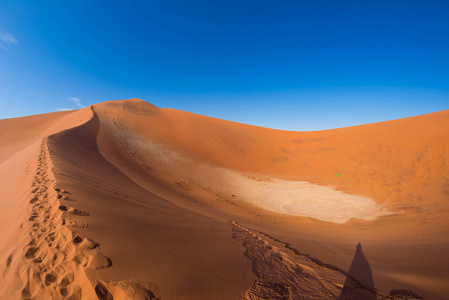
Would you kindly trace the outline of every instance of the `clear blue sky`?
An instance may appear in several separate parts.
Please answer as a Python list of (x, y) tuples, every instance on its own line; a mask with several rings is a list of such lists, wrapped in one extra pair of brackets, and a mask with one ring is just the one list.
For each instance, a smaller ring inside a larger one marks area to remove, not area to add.
[(405, 117), (449, 109), (449, 1), (362, 1), (246, 1), (242, 0), (188, 1), (155, 0), (151, 1), (35, 1), (1, 0), (0, 5), (0, 119), (49, 112), (67, 108), (75, 108), (113, 99), (140, 98), (161, 107), (169, 107), (235, 121), (273, 128), (293, 130), (316, 130), (354, 125)]

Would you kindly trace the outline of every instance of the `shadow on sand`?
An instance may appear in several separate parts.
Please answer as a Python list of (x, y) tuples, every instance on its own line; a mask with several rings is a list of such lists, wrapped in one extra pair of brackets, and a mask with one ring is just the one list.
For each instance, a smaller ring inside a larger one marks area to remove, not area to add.
[(356, 247), (356, 251), (341, 293), (338, 300), (377, 300), (376, 290), (374, 284), (371, 268), (368, 261), (365, 257), (363, 253), (361, 244), (359, 243)]

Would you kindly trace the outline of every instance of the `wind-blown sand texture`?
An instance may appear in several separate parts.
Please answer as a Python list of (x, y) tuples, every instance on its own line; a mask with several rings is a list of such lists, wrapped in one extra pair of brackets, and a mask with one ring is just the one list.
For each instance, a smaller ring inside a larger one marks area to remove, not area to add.
[(54, 113), (0, 121), (0, 299), (412, 299), (447, 299), (449, 295), (449, 172), (449, 111), (392, 121), (317, 132), (291, 132), (268, 129), (211, 118), (171, 109), (161, 109), (141, 100), (133, 99), (100, 103), (77, 111)]

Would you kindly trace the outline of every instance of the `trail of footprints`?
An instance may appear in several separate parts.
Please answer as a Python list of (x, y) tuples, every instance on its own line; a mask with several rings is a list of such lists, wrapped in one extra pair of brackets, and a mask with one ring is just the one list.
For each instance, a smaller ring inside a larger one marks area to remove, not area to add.
[(344, 295), (344, 299), (367, 299), (390, 300), (415, 300), (424, 299), (412, 291), (401, 289), (390, 290), (389, 295), (383, 295), (376, 289), (365, 286), (356, 279), (346, 272), (334, 266), (325, 263), (306, 254), (302, 254), (288, 244), (272, 237), (267, 234), (244, 226), (233, 220), (229, 220), (233, 232), (233, 238), (241, 242), (246, 249), (245, 255), (252, 261), (253, 272), (258, 277), (253, 284), (246, 292), (241, 300), (260, 300), (264, 299), (279, 300), (310, 299), (340, 299), (343, 283), (350, 281), (350, 292)]
[[(65, 205), (61, 205), (60, 201), (73, 202), (69, 192), (54, 187), (54, 181), (48, 173), (50, 159), (45, 139), (41, 147), (36, 174), (32, 183), (32, 191), (34, 195), (30, 201), (31, 209), (28, 222), (25, 226), (29, 227), (29, 241), (23, 249), (23, 255), (25, 259), (18, 272), (23, 284), (19, 298), (28, 299), (79, 299), (83, 296), (80, 281), (85, 280), (84, 269), (89, 268), (99, 269), (111, 267), (112, 261), (100, 253), (98, 244), (73, 233), (70, 228), (83, 227), (88, 227), (86, 222), (81, 223), (69, 219), (68, 214), (72, 214), (80, 216), (89, 216), (87, 212)], [(14, 256), (10, 256), (8, 267), (11, 263)]]
[[(255, 281), (251, 287), (247, 290), (243, 299), (247, 300), (278, 299), (336, 299), (340, 293), (342, 286), (347, 274), (335, 267), (323, 263), (306, 255), (300, 253), (295, 249), (284, 243), (264, 233), (250, 229), (242, 225), (235, 221), (229, 220), (234, 232), (232, 237), (241, 242), (246, 249), (245, 255), (252, 261), (253, 271), (258, 278)], [(372, 291), (375, 299), (377, 291)]]

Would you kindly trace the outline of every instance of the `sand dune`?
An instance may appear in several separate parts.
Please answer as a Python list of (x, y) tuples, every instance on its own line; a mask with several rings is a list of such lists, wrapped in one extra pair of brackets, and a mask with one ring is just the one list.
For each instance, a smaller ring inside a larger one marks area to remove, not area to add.
[(251, 126), (154, 106), (138, 99), (100, 103), (77, 111), (56, 113), (0, 121), (0, 208), (0, 299), (354, 299), (448, 299), (449, 237), (449, 111), (392, 121), (317, 132), (289, 132)]

